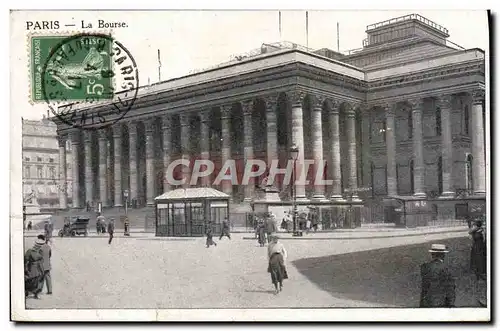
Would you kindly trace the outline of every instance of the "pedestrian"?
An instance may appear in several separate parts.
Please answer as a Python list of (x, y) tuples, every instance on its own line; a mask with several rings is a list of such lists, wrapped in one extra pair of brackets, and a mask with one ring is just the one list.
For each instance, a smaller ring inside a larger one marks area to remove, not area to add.
[(212, 245), (218, 246), (217, 245), (217, 244), (213, 239), (213, 232), (212, 223), (210, 220), (207, 225), (206, 233), (207, 237), (206, 242), (206, 247), (208, 248)]
[(473, 243), (471, 248), (470, 261), (470, 268), (472, 272), (476, 275), (477, 280), (486, 278), (486, 242), (485, 231), (483, 227), (483, 221), (479, 220), (475, 222), (473, 228), (468, 232), (472, 237)]
[(46, 243), (46, 239), (44, 235), (39, 235), (36, 240), (33, 247), (29, 249), (25, 252), (24, 259), (25, 287), (25, 297), (28, 297), (29, 293), (33, 293), (35, 299), (39, 299), (39, 293), (42, 291), (44, 278), (43, 255), (41, 248)]
[(445, 255), (448, 251), (445, 245), (441, 244), (432, 244), (430, 251), (432, 260), (421, 265), (421, 286), (420, 307), (423, 308), (442, 307), (447, 308), (454, 307), (455, 301), (455, 280), (453, 276), (444, 261)]
[(125, 217), (124, 222), (124, 236), (130, 236), (130, 222), (128, 218), (129, 217)]
[(99, 213), (97, 218), (96, 221), (96, 226), (97, 234), (105, 233), (106, 232), (102, 230), (105, 228), (105, 221), (106, 223), (105, 217), (101, 214)]
[[(47, 294), (50, 295), (52, 294), (51, 270), (51, 248), (49, 244), (45, 243), (46, 244), (42, 245), (41, 250), (43, 257), (43, 268), (44, 272), (43, 276), (44, 280), (42, 283), (42, 291), (43, 289), (43, 285), (44, 281), (47, 289)], [(43, 235), (39, 235), (37, 239), (44, 240)]]
[(268, 271), (271, 275), (271, 281), (275, 288), (275, 295), (282, 291), (283, 285), (283, 280), (288, 278), (285, 263), (287, 257), (287, 253), (283, 245), (279, 241), (279, 237), (275, 235), (272, 238), (272, 242), (268, 247)]
[(259, 220), (256, 231), (259, 245), (261, 246), (259, 247), (264, 247), (266, 242), (266, 234), (265, 225), (263, 220)]
[(231, 239), (230, 232), (230, 226), (228, 218), (227, 217), (223, 220), (222, 225), (222, 230), (221, 234), (219, 238), (219, 240), (221, 240), (223, 236), (227, 236), (230, 240)]
[(53, 225), (51, 224), (50, 220), (46, 220), (44, 226), (44, 237), (47, 242), (51, 241), (53, 229)]
[(27, 229), (29, 231), (33, 230), (32, 229), (32, 222), (31, 220), (28, 222)]
[(109, 240), (108, 244), (111, 244), (113, 237), (115, 225), (114, 224), (114, 218), (111, 218), (108, 224), (107, 230), (109, 234)]
[(273, 234), (277, 232), (277, 228), (275, 223), (271, 216), (271, 214), (268, 214), (265, 221), (265, 225), (267, 238), (267, 242), (270, 243), (272, 239)]

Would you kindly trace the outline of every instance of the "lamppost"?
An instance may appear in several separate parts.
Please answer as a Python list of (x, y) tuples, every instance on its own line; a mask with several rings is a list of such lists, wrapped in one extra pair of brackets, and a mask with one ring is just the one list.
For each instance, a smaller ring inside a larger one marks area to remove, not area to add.
[(124, 190), (123, 194), (125, 199), (125, 214), (127, 214), (128, 200), (129, 192), (128, 190)]
[(296, 200), (295, 179), (295, 173), (296, 161), (298, 157), (299, 151), (299, 150), (296, 144), (294, 143), (290, 148), (290, 155), (293, 161), (292, 176), (292, 183), (291, 187), (292, 193), (292, 205), (293, 219), (292, 217), (293, 223), (293, 236), (299, 236), (301, 235), (300, 231), (297, 230), (297, 215)]

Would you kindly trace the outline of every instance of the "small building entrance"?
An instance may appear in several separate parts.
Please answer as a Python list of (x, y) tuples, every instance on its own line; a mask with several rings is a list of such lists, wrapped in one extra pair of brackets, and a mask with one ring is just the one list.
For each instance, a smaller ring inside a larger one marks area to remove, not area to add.
[(220, 234), (222, 221), (229, 215), (229, 195), (211, 188), (190, 188), (184, 189), (182, 188), (167, 192), (155, 198), (155, 211), (156, 225), (155, 236), (182, 237), (200, 237), (204, 235), (209, 221), (211, 222), (212, 229), (214, 234)]

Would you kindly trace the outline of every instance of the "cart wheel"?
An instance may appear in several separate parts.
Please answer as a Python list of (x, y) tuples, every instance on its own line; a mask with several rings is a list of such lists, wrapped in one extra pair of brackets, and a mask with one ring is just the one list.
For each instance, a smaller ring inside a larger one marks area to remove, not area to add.
[(72, 230), (70, 234), (71, 234), (72, 238), (73, 237), (76, 235), (76, 231), (74, 230)]
[(63, 237), (63, 232), (61, 229), (58, 233), (59, 238), (60, 237)]

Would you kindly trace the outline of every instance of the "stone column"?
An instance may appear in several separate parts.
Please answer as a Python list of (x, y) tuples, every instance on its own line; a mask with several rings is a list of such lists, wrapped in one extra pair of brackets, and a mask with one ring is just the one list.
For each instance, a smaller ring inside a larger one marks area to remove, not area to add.
[[(221, 158), (222, 165), (231, 158), (231, 127), (230, 122), (232, 109), (232, 105), (226, 105), (221, 107), (221, 133), (222, 137)], [(232, 197), (232, 185), (231, 181), (223, 180), (221, 183), (222, 187), (222, 191)]]
[[(200, 150), (201, 154), (200, 156), (202, 160), (210, 160), (210, 134), (209, 130), (210, 118), (210, 111), (203, 111), (199, 113), (200, 119)], [(201, 183), (202, 187), (210, 187), (211, 180), (211, 176), (206, 176), (201, 178)]]
[(99, 195), (100, 199), (103, 208), (108, 206), (108, 199), (107, 192), (108, 194), (107, 181), (108, 177), (107, 176), (108, 169), (107, 168), (107, 156), (108, 152), (107, 147), (108, 140), (107, 133), (106, 129), (100, 129), (99, 132), (99, 139), (98, 137), (99, 143)]
[(113, 160), (114, 164), (114, 206), (119, 207), (123, 206), (122, 201), (122, 174), (121, 170), (122, 164), (121, 165), (122, 157), (122, 128), (120, 124), (113, 126), (113, 134), (114, 156)]
[(358, 199), (358, 195), (357, 191), (358, 189), (357, 180), (357, 165), (356, 142), (356, 131), (355, 112), (350, 104), (346, 104), (346, 121), (348, 153), (348, 162), (349, 176), (348, 180), (350, 192), (350, 196), (354, 199)]
[[(242, 106), (244, 118), (244, 162), (246, 167), (248, 161), (254, 159), (253, 144), (253, 127), (252, 114), (254, 105), (253, 100), (242, 102)], [(254, 178), (250, 177), (248, 182), (245, 186), (244, 197), (244, 201), (248, 202), (252, 200), (254, 192)]]
[(171, 135), (172, 125), (172, 120), (170, 115), (166, 115), (162, 117), (162, 128), (163, 150), (163, 169), (164, 175), (163, 173), (164, 192), (167, 192), (171, 190), (171, 185), (168, 179), (167, 174), (167, 170), (170, 163), (170, 156), (172, 149)]
[(312, 118), (311, 116), (312, 124), (311, 128), (312, 130), (312, 143), (314, 164), (313, 171), (313, 181), (314, 193), (312, 199), (317, 200), (325, 200), (325, 188), (323, 184), (317, 182), (324, 179), (323, 177), (317, 178), (318, 170), (322, 175), (324, 172), (323, 143), (322, 126), (322, 108), (325, 98), (321, 96), (314, 97), (314, 103), (312, 109)]
[[(190, 144), (191, 146), (190, 127), (190, 118), (189, 114), (180, 114), (181, 134), (181, 143), (182, 159), (186, 159), (186, 160), (190, 161), (191, 155)], [(182, 178), (185, 179), (184, 188), (188, 188), (190, 185), (190, 172), (191, 166), (187, 167), (183, 166), (182, 169)]]
[(385, 104), (384, 108), (386, 119), (386, 129), (385, 133), (386, 137), (386, 144), (387, 166), (387, 192), (389, 196), (393, 196), (397, 195), (397, 187), (396, 164), (396, 142), (394, 128), (395, 130), (395, 111), (394, 106), (386, 105)]
[(485, 154), (485, 147), (483, 117), (483, 110), (484, 90), (477, 90), (472, 92), (472, 99), (473, 103), (472, 108), (472, 136), (472, 146), (473, 164), (472, 168), (473, 174), (473, 181), (474, 193), (484, 195), (486, 192), (486, 177)]
[(66, 136), (58, 136), (59, 154), (59, 201), (60, 209), (67, 209), (67, 179), (66, 144)]
[[(362, 183), (365, 188), (371, 187), (373, 184), (371, 181), (371, 145), (370, 141), (371, 131), (370, 115), (369, 108), (365, 105), (362, 109), (362, 145)], [(374, 190), (369, 190), (372, 192)]]
[(92, 170), (92, 131), (84, 131), (84, 146), (85, 168), (85, 203), (92, 205), (94, 198), (94, 174)]
[(146, 152), (146, 191), (147, 189), (146, 198), (146, 202), (148, 206), (154, 205), (155, 192), (155, 175), (154, 142), (154, 127), (155, 119), (150, 119), (145, 121)]
[(339, 111), (340, 103), (337, 101), (333, 101), (331, 104), (329, 117), (331, 132), (331, 153), (332, 161), (331, 159), (332, 175), (332, 188), (331, 199), (338, 200), (343, 200), (342, 193), (340, 157), (340, 149), (339, 126)]
[[(304, 145), (303, 122), (303, 113), (302, 104), (305, 97), (306, 93), (299, 91), (295, 91), (289, 94), (292, 106), (292, 144), (294, 144), (298, 147), (299, 151), (298, 156), (296, 162), (296, 167), (294, 170), (296, 175), (296, 179), (301, 179), (306, 180), (306, 177), (304, 163), (305, 156)], [(297, 200), (305, 200), (306, 196), (305, 185), (296, 185), (293, 182), (292, 185), (295, 185), (295, 194)]]
[(442, 162), (442, 184), (443, 192), (440, 192), (442, 197), (449, 197), (454, 196), (452, 180), (452, 174), (453, 158), (452, 154), (453, 150), (451, 127), (451, 121), (452, 95), (443, 95), (438, 98), (438, 107), (440, 108), (441, 118), (441, 140)]
[(423, 148), (423, 134), (422, 121), (423, 103), (423, 99), (419, 98), (410, 100), (408, 102), (411, 107), (412, 117), (412, 125), (413, 129), (412, 133), (413, 155), (414, 155), (413, 162), (413, 168), (414, 196), (419, 197), (426, 197), (425, 188), (425, 170)]
[(278, 96), (276, 95), (266, 97), (265, 101), (266, 107), (266, 118), (267, 152), (267, 165), (269, 168), (273, 160), (278, 160), (278, 145), (277, 134), (278, 136), (277, 127), (277, 106)]
[(80, 191), (79, 168), (79, 155), (80, 147), (79, 132), (73, 131), (70, 135), (71, 139), (72, 149), (72, 186), (73, 190), (72, 191), (72, 208), (81, 208), (80, 199)]
[(131, 204), (133, 201), (138, 199), (138, 171), (137, 148), (137, 122), (128, 122), (129, 142), (129, 178), (130, 182), (129, 189), (129, 197)]

